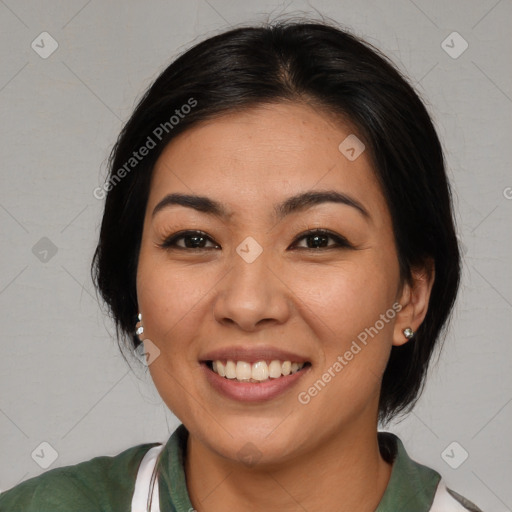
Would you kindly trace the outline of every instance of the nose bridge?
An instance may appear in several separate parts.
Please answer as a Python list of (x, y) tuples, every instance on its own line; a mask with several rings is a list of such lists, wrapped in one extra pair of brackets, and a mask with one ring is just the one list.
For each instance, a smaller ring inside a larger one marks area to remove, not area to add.
[(250, 293), (250, 288), (254, 291), (253, 295), (258, 296), (263, 299), (262, 295), (268, 293), (271, 286), (275, 286), (275, 283), (270, 283), (272, 274), (270, 267), (272, 263), (269, 249), (265, 250), (252, 238), (248, 236), (237, 248), (231, 260), (232, 269), (231, 276), (232, 281), (231, 285), (235, 293)]
[(277, 279), (275, 270), (272, 269), (272, 258), (271, 251), (264, 249), (253, 237), (247, 237), (236, 248), (231, 255), (229, 263), (231, 267), (226, 279), (222, 280), (220, 289), (214, 305), (214, 317), (221, 322), (232, 321), (244, 329), (252, 331), (261, 320), (273, 320), (279, 323), (284, 322), (288, 314), (288, 309), (284, 285)]

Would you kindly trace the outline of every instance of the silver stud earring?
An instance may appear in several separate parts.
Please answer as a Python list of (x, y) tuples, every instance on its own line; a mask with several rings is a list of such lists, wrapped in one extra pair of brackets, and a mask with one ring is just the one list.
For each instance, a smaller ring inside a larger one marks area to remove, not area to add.
[(140, 336), (144, 332), (144, 328), (142, 324), (142, 314), (140, 313), (138, 313), (138, 321), (136, 325), (136, 334)]
[(414, 337), (414, 331), (410, 328), (409, 327), (403, 330), (404, 337), (405, 336), (408, 340)]

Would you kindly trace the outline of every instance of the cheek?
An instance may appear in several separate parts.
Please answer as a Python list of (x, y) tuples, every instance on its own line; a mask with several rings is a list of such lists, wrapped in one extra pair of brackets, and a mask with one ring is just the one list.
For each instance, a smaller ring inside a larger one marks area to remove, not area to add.
[(208, 290), (212, 290), (216, 281), (215, 277), (212, 273), (196, 267), (170, 263), (168, 259), (155, 252), (149, 252), (150, 258), (141, 252), (137, 277), (137, 290), (140, 309), (143, 311), (144, 333), (160, 350), (160, 354), (148, 367), (155, 386), (166, 405), (182, 422), (190, 424), (195, 416), (192, 412), (197, 399), (192, 398), (195, 394), (190, 385), (195, 380), (195, 372), (200, 370), (197, 360), (197, 348), (194, 343), (194, 337), (198, 334), (201, 324), (205, 322), (204, 306), (208, 300)]
[(332, 339), (335, 344), (339, 341), (355, 337), (362, 331), (371, 326), (391, 307), (394, 301), (396, 292), (397, 274), (392, 267), (387, 271), (381, 269), (382, 263), (368, 259), (368, 261), (348, 262), (334, 266), (319, 266), (312, 272), (297, 272), (295, 277), (297, 294), (306, 307), (305, 311), (310, 311), (310, 316), (316, 316), (324, 327), (326, 334), (323, 338)]
[(170, 280), (164, 273), (151, 271), (149, 275), (144, 276), (138, 296), (140, 307), (144, 313), (143, 317), (145, 329), (145, 333), (160, 344), (164, 341), (164, 338), (180, 325), (193, 308), (195, 296), (187, 284), (174, 276)]
[(371, 402), (378, 400), (382, 376), (390, 354), (394, 321), (396, 313), (392, 307), (395, 301), (394, 274), (379, 271), (378, 266), (353, 264), (340, 267), (335, 271), (325, 268), (314, 273), (314, 278), (307, 279), (301, 278), (301, 299), (304, 303), (302, 314), (313, 329), (313, 336), (317, 338), (322, 356), (314, 372), (301, 388), (299, 398), (301, 404), (308, 403), (311, 418), (319, 415), (336, 422), (343, 422), (351, 415), (357, 415)]
[(215, 283), (219, 280), (219, 271), (211, 266), (189, 265), (172, 262), (163, 254), (141, 251), (137, 276), (137, 291), (139, 306), (143, 314), (145, 334), (170, 356), (175, 356), (182, 359), (186, 354), (181, 345), (190, 345), (190, 341), (201, 322), (205, 321), (204, 308), (209, 299), (209, 291), (213, 291)]
[(169, 327), (179, 320), (200, 298), (201, 290), (197, 287), (196, 278), (193, 273), (185, 274), (178, 271), (172, 271), (164, 265), (153, 264), (142, 268), (139, 273), (138, 298), (141, 307), (144, 311), (144, 316), (146, 323), (157, 329)]

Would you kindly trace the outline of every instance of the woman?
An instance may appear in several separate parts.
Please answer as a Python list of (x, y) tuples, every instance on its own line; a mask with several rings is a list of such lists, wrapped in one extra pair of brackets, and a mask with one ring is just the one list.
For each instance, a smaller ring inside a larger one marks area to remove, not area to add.
[(0, 510), (111, 510), (212, 511), (229, 510), (444, 511), (480, 510), (446, 486), (438, 473), (410, 459), (398, 436), (378, 431), (376, 426), (412, 409), (421, 391), (431, 356), (447, 323), (457, 292), (460, 276), (459, 253), (441, 145), (425, 107), (409, 84), (376, 48), (329, 24), (284, 22), (262, 27), (234, 29), (200, 43), (179, 57), (154, 82), (123, 129), (111, 155), (109, 180), (94, 193), (106, 200), (100, 238), (93, 263), (94, 281), (116, 320), (119, 338), (127, 337), (141, 355), (164, 402), (182, 423), (164, 446), (156, 443), (135, 446), (114, 457), (100, 457), (72, 466), (58, 468), (22, 483), (0, 496)]

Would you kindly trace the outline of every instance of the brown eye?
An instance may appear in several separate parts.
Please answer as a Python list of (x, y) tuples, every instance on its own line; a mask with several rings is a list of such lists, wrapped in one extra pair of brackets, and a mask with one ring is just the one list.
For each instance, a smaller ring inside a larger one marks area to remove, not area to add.
[[(345, 248), (352, 247), (344, 237), (323, 229), (318, 229), (316, 230), (312, 230), (302, 234), (296, 239), (293, 245), (296, 246), (299, 240), (306, 240), (307, 247), (299, 247), (299, 249), (313, 250), (324, 249)], [(329, 239), (334, 240), (334, 244), (329, 245)]]
[[(165, 240), (161, 245), (162, 248), (171, 249), (188, 250), (186, 249), (199, 250), (208, 250), (214, 248), (220, 248), (220, 246), (214, 243), (212, 239), (205, 233), (200, 231), (183, 231), (175, 234)], [(213, 244), (213, 247), (207, 247), (206, 244), (210, 242)], [(182, 241), (183, 239), (183, 243), (178, 243)]]

